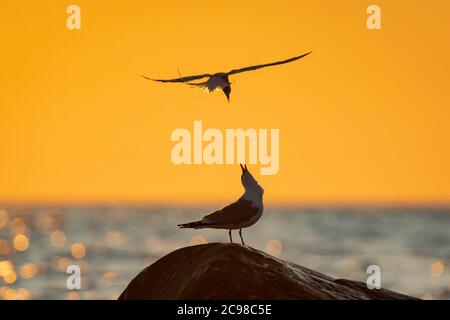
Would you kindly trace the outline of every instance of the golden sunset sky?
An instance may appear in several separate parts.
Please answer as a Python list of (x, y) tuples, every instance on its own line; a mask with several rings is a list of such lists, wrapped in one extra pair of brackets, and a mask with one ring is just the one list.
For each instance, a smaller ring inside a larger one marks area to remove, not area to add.
[[(192, 130), (194, 120), (202, 120), (205, 128), (280, 128), (280, 172), (274, 176), (259, 176), (259, 165), (249, 166), (265, 189), (265, 202), (271, 204), (334, 203), (450, 203), (450, 1), (361, 1), (350, 0), (340, 1), (128, 1), (94, 0), (60, 1), (52, 0), (28, 1), (2, 0), (0, 14), (0, 201), (25, 203), (34, 202), (104, 202), (189, 204), (229, 202), (242, 193), (239, 165), (189, 166), (172, 164), (170, 135), (177, 127)], [(289, 64), (235, 76), (230, 105), (221, 92), (207, 94), (180, 84), (153, 83), (140, 78), (140, 73), (161, 79), (178, 77), (177, 68), (185, 75), (220, 71), (287, 58), (313, 50), (308, 58)], [(373, 2), (382, 8), (382, 30), (369, 31), (366, 26), (366, 8)], [(81, 7), (81, 30), (67, 30), (65, 9), (73, 2)]]

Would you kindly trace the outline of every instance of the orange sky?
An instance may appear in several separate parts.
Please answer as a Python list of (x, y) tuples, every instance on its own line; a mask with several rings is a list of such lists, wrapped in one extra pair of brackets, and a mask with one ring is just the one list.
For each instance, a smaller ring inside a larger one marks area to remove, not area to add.
[[(3, 0), (0, 15), (0, 200), (18, 202), (137, 201), (174, 203), (225, 202), (241, 194), (239, 165), (175, 166), (170, 160), (171, 132), (178, 127), (192, 129), (194, 120), (202, 120), (205, 128), (280, 128), (280, 172), (274, 176), (259, 176), (258, 165), (251, 168), (266, 190), (265, 201), (273, 204), (338, 202), (375, 203), (396, 202), (403, 203), (450, 202), (450, 93), (450, 33), (450, 3), (446, 1), (320, 1), (107, 1)], [(177, 66), (184, 75), (219, 71), (291, 57), (311, 50), (314, 54), (292, 64), (235, 76), (231, 104), (227, 103), (222, 93), (206, 94), (182, 85), (151, 83), (139, 77), (142, 73), (155, 77), (177, 77)], [(366, 7), (373, 2), (381, 6), (382, 12), (382, 31), (369, 31), (366, 27)], [(82, 29), (73, 31), (66, 29), (66, 8), (73, 2), (81, 7)]]

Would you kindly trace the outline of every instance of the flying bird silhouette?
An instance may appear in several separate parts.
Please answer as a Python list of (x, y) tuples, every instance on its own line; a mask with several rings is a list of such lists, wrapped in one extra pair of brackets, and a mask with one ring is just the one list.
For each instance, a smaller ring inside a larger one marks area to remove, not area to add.
[(245, 245), (242, 235), (242, 228), (249, 227), (257, 222), (263, 214), (263, 195), (264, 191), (247, 168), (248, 167), (241, 164), (242, 173), (241, 178), (241, 182), (245, 190), (244, 194), (235, 202), (223, 208), (205, 216), (200, 220), (188, 223), (181, 224), (177, 225), (181, 228), (190, 228), (199, 229), (203, 228), (228, 229), (229, 233), (230, 242), (232, 242), (232, 230), (239, 229), (239, 234), (243, 245)]
[[(141, 75), (144, 78), (148, 80), (166, 83), (183, 83), (188, 85), (202, 88), (209, 92), (213, 92), (217, 89), (221, 89), (227, 97), (228, 102), (230, 102), (231, 84), (229, 80), (229, 76), (236, 74), (255, 70), (267, 67), (289, 63), (300, 59), (310, 54), (312, 52), (308, 52), (308, 53), (288, 59), (271, 63), (256, 65), (232, 70), (228, 72), (222, 72), (211, 74), (204, 74), (181, 77), (173, 79), (154, 79)], [(204, 78), (208, 78), (205, 82), (192, 83), (191, 81), (203, 79)]]

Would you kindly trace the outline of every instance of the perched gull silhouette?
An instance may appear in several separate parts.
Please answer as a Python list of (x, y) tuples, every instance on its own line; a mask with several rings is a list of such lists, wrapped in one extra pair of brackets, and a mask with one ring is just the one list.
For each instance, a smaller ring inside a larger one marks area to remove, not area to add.
[[(300, 59), (306, 56), (312, 52), (308, 52), (308, 53), (288, 59), (271, 63), (264, 64), (251, 66), (232, 70), (228, 72), (221, 72), (213, 74), (203, 74), (183, 77), (172, 79), (154, 79), (141, 75), (144, 79), (155, 81), (167, 83), (167, 82), (176, 83), (184, 83), (193, 86), (199, 87), (204, 89), (209, 92), (215, 91), (217, 89), (221, 89), (227, 97), (228, 102), (230, 102), (231, 84), (228, 76), (244, 72), (251, 71), (267, 67), (272, 66), (289, 63)], [(209, 78), (203, 82), (193, 83), (189, 81), (191, 81), (203, 79), (204, 78)]]
[(242, 229), (250, 226), (256, 223), (262, 215), (263, 211), (263, 195), (264, 191), (246, 167), (241, 165), (242, 172), (241, 179), (242, 185), (244, 186), (245, 190), (244, 194), (235, 202), (202, 218), (201, 220), (193, 222), (177, 225), (181, 228), (191, 228), (198, 229), (203, 228), (228, 229), (229, 231), (230, 242), (233, 242), (231, 230), (239, 229), (239, 234), (243, 245), (245, 245), (242, 235)]

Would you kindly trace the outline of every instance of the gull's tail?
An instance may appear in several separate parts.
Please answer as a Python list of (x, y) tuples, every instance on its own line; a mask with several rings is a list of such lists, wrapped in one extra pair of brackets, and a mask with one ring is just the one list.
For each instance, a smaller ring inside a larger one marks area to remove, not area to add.
[(207, 226), (201, 221), (196, 221), (194, 222), (187, 223), (181, 224), (179, 224), (178, 227), (183, 228), (195, 228), (193, 229), (203, 228)]
[(197, 87), (203, 89), (203, 90), (208, 92), (212, 92), (214, 90), (210, 90), (207, 85), (207, 81), (202, 82), (196, 83), (190, 82), (186, 82), (184, 83), (192, 87)]
[[(183, 83), (192, 87), (199, 87), (205, 90), (207, 90), (208, 89), (206, 85), (207, 81), (196, 83), (191, 82), (187, 81), (183, 81)], [(180, 78), (182, 78), (182, 76), (178, 68), (178, 73)]]

